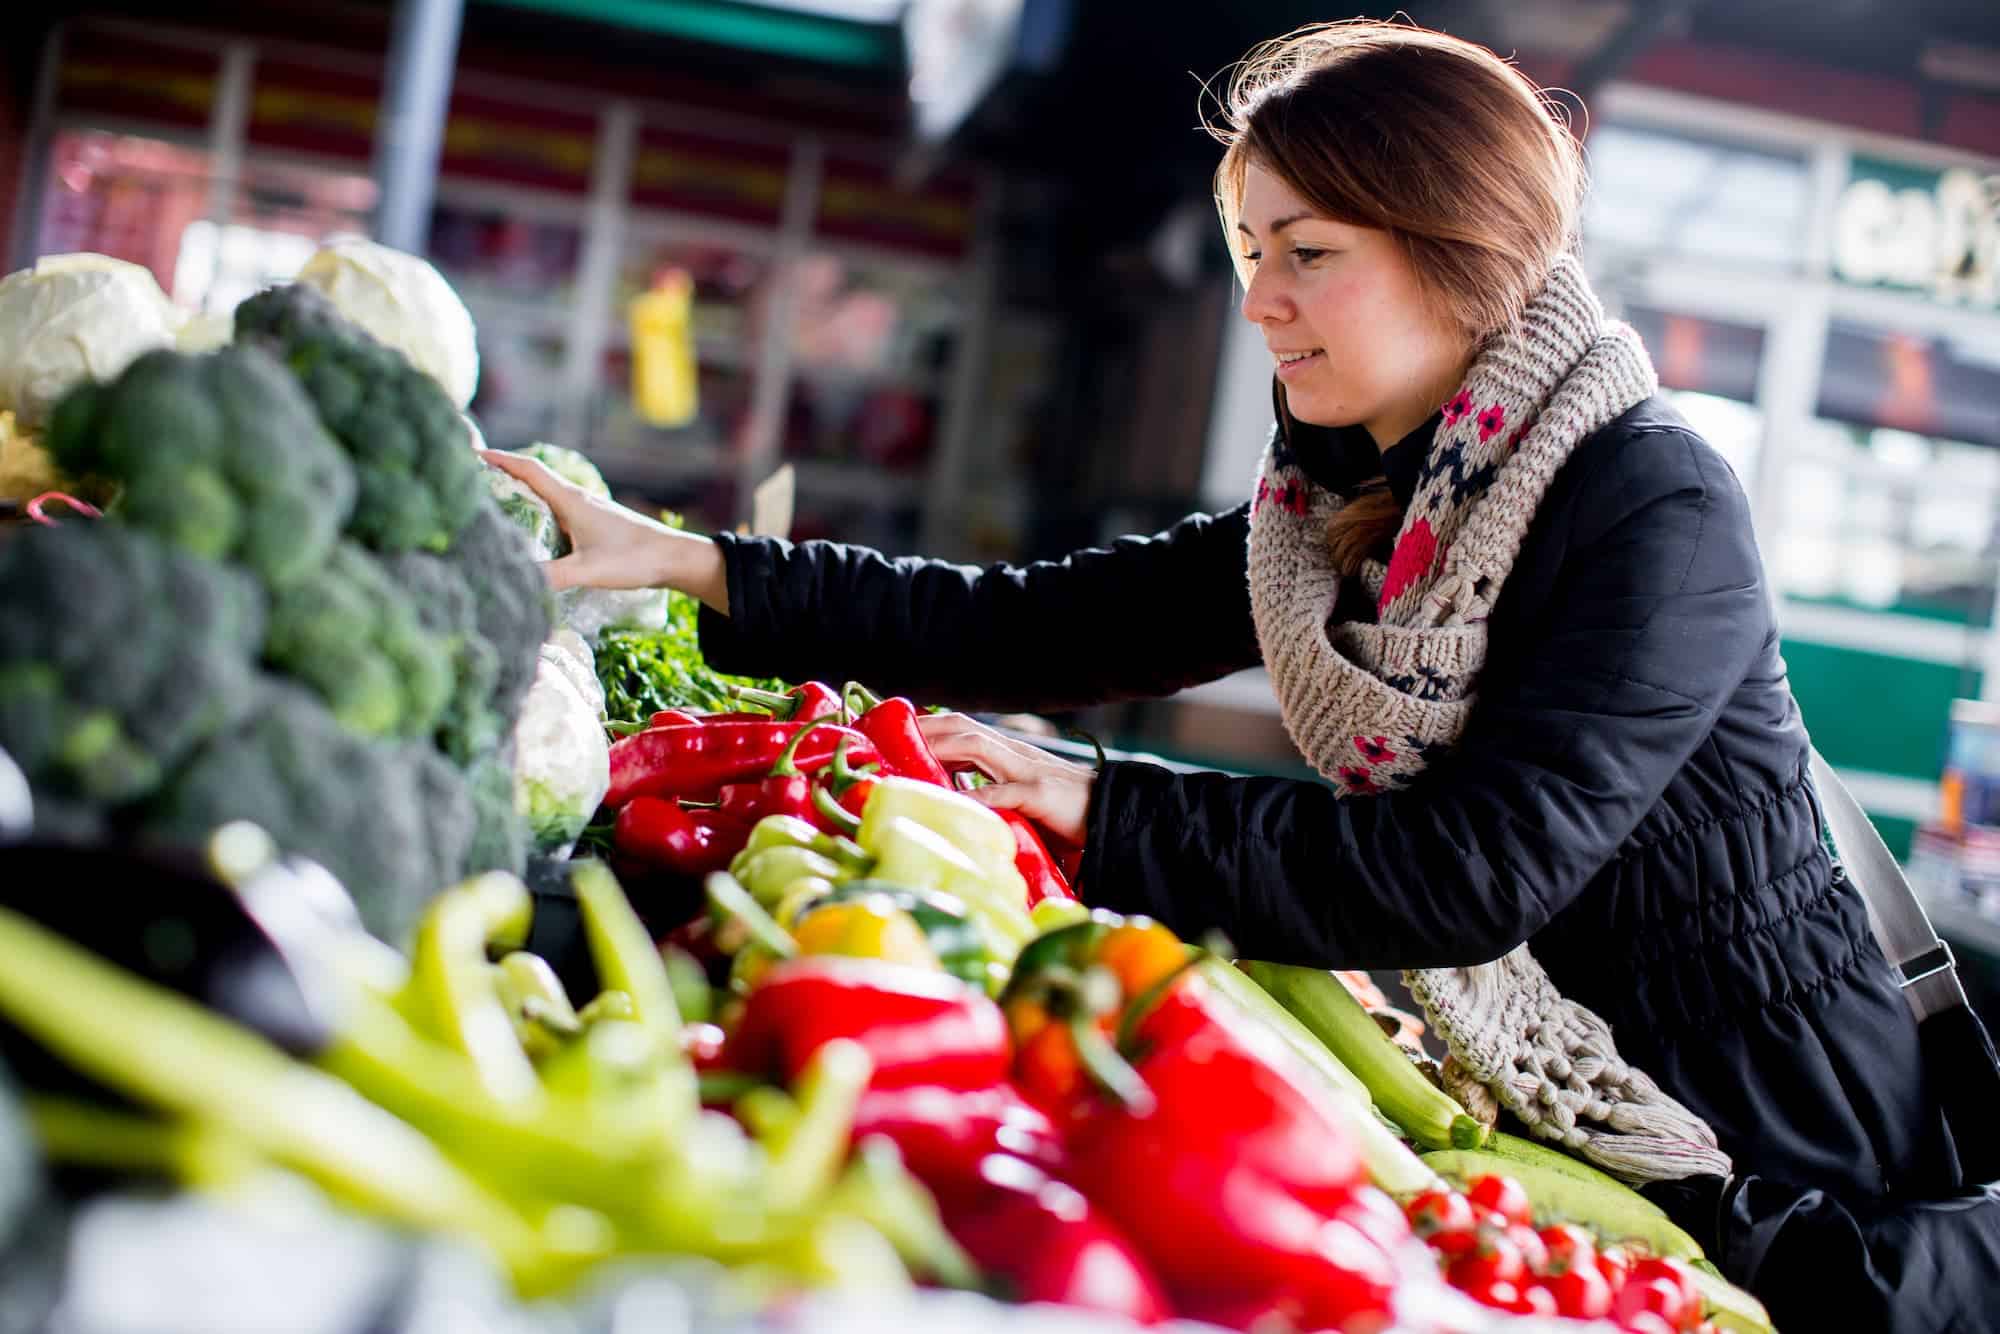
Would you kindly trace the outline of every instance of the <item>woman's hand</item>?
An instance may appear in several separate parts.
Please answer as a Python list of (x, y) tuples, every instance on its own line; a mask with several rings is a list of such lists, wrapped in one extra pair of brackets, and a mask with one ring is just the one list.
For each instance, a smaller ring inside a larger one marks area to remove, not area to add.
[(572, 545), (571, 553), (546, 563), (544, 570), (552, 587), (642, 588), (669, 587), (691, 595), (727, 614), (727, 583), (720, 551), (712, 541), (699, 535), (678, 531), (605, 498), (595, 496), (552, 472), (537, 459), (501, 451), (481, 450), (480, 458), (524, 484), (547, 504)]
[(969, 795), (989, 806), (1015, 810), (1035, 821), (1050, 833), (1079, 847), (1085, 842), (1087, 811), (1096, 776), (1092, 769), (1058, 757), (1029, 744), (1012, 739), (959, 713), (921, 715), (918, 726), (946, 769), (971, 766), (993, 780), (991, 784), (970, 790)]

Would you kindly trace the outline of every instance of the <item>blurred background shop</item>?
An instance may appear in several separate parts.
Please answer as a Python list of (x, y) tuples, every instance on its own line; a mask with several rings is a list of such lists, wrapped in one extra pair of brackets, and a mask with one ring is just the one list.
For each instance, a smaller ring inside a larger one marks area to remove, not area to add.
[[(483, 372), (473, 411), (495, 445), (550, 439), (587, 450), (627, 501), (683, 511), (699, 527), (742, 522), (752, 486), (789, 461), (798, 476), (793, 532), (974, 561), (1037, 559), (1241, 499), (1269, 423), (1268, 356), (1245, 322), (1210, 200), (1202, 88), (1256, 40), (1347, 11), (1289, 1), (1133, 4), (1104, 0), (433, 0), (306, 7), (186, 0), (171, 7), (105, 1), (0, 18), (0, 218), (10, 221), (10, 269), (44, 253), (92, 249), (147, 264), (179, 302), (216, 311), (295, 268), (323, 236), (381, 230), (387, 187), (408, 194), (410, 162), (384, 150), (385, 67), (449, 79), (414, 240), (451, 279), (478, 319)], [(1581, 100), (1593, 175), (1585, 255), (1606, 301), (1642, 332), (1674, 400), (1729, 458), (1753, 499), (1795, 689), (1815, 738), (1940, 904), (1940, 922), (1965, 946), (2000, 957), (2000, 873), (1980, 839), (2000, 818), (2000, 723), (2000, 631), (2000, 7), (1987, 0), (1409, 0), (1410, 17), (1489, 44)], [(1303, 774), (1260, 673), (1247, 673), (1167, 702), (1114, 706), (1077, 720), (1125, 747), (1239, 769)], [(699, 372), (665, 405), (634, 391), (651, 321), (686, 319)]]

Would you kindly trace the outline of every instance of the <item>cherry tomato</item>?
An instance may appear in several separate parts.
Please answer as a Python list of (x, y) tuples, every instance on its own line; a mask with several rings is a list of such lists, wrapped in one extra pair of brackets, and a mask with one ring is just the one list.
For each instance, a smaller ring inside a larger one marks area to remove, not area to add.
[(1557, 1274), (1567, 1272), (1581, 1261), (1593, 1261), (1596, 1255), (1595, 1238), (1585, 1229), (1568, 1223), (1557, 1223), (1541, 1230), (1538, 1235), (1547, 1253), (1546, 1273)]
[(1546, 1271), (1550, 1259), (1547, 1247), (1536, 1231), (1527, 1225), (1515, 1224), (1507, 1229), (1505, 1235), (1520, 1253), (1530, 1273), (1538, 1275)]
[(1427, 1239), (1431, 1247), (1447, 1260), (1467, 1254), (1476, 1249), (1480, 1242), (1480, 1233), (1472, 1229), (1436, 1233)]
[(1612, 1309), (1613, 1293), (1605, 1278), (1590, 1266), (1575, 1266), (1546, 1280), (1546, 1286), (1556, 1300), (1558, 1315), (1581, 1319), (1597, 1319), (1608, 1315)]
[(1405, 1207), (1405, 1215), (1412, 1230), (1420, 1237), (1428, 1239), (1439, 1233), (1472, 1231), (1475, 1221), (1472, 1206), (1463, 1195), (1451, 1190), (1432, 1190), (1416, 1195)]
[(1648, 1312), (1642, 1312), (1629, 1317), (1619, 1317), (1620, 1328), (1627, 1334), (1676, 1334), (1675, 1327), (1659, 1315)]
[(1557, 1300), (1547, 1287), (1534, 1283), (1524, 1282), (1517, 1285), (1518, 1291), (1515, 1302), (1504, 1309), (1517, 1314), (1553, 1317), (1559, 1313)]
[(1657, 1279), (1672, 1284), (1679, 1298), (1680, 1310), (1679, 1314), (1663, 1311), (1661, 1313), (1683, 1330), (1689, 1329), (1701, 1319), (1702, 1309), (1699, 1291), (1686, 1267), (1677, 1260), (1649, 1258), (1638, 1261), (1631, 1269), (1631, 1282)]
[(1613, 1305), (1613, 1316), (1630, 1327), (1631, 1318), (1643, 1314), (1656, 1315), (1664, 1321), (1669, 1329), (1679, 1329), (1686, 1314), (1686, 1303), (1677, 1284), (1671, 1278), (1642, 1276), (1636, 1271), (1616, 1294)]
[(1599, 1250), (1597, 1261), (1599, 1270), (1614, 1293), (1621, 1289), (1629, 1277), (1633, 1263), (1632, 1254), (1620, 1245), (1612, 1245)]
[(1472, 1181), (1467, 1194), (1472, 1206), (1496, 1211), (1513, 1223), (1528, 1224), (1532, 1222), (1533, 1205), (1524, 1188), (1514, 1178), (1497, 1175), (1486, 1175)]
[(1526, 1275), (1526, 1266), (1517, 1248), (1506, 1237), (1493, 1238), (1481, 1237), (1476, 1248), (1452, 1260), (1447, 1277), (1453, 1285), (1471, 1293), (1498, 1282), (1515, 1283)]
[(1484, 1305), (1503, 1310), (1510, 1310), (1520, 1301), (1520, 1289), (1514, 1281), (1496, 1280), (1465, 1289), (1466, 1294), (1474, 1300)]

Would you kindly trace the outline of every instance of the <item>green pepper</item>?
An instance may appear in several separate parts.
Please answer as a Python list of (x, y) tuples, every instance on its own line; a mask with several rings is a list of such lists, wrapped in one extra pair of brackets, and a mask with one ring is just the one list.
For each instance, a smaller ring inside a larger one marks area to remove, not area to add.
[(24, 1102), (40, 1151), (53, 1163), (117, 1172), (165, 1176), (189, 1188), (215, 1190), (241, 1184), (270, 1164), (245, 1142), (211, 1125), (183, 1120), (174, 1122), (67, 1098), (31, 1097)]
[[(989, 953), (998, 961), (1010, 960), (1035, 933), (1024, 905), (1024, 893), (1015, 896), (1005, 881), (997, 883), (961, 849), (925, 825), (902, 816), (883, 820), (867, 835), (873, 840), (868, 846), (878, 859), (873, 877), (910, 888), (948, 892), (965, 903), (987, 934)], [(1020, 875), (1009, 865), (1006, 870), (1018, 885)]]
[(178, 994), (132, 976), (10, 910), (0, 909), (0, 1014), (71, 1066), (136, 1101), (235, 1136), (250, 1149), (309, 1176), (338, 1197), (408, 1224), (481, 1238), (492, 1247), (524, 1286), (540, 1286), (566, 1265), (532, 1224), (457, 1166), (420, 1132), (327, 1074), (292, 1060), (269, 1042)]
[(849, 873), (866, 871), (872, 864), (873, 858), (853, 841), (838, 835), (824, 833), (806, 820), (788, 814), (773, 814), (760, 819), (752, 828), (743, 848), (731, 865), (732, 874), (741, 874), (736, 861), (747, 861), (760, 853), (773, 848), (789, 846), (809, 849), (841, 866)]
[(873, 1061), (860, 1043), (837, 1038), (820, 1046), (803, 1071), (796, 1089), (798, 1113), (771, 1136), (767, 1204), (780, 1217), (801, 1214), (825, 1197), (836, 1181), (847, 1155), (856, 1110), (873, 1072)]
[(731, 872), (744, 886), (758, 903), (767, 909), (776, 906), (793, 882), (810, 877), (817, 877), (836, 883), (852, 877), (851, 873), (829, 859), (807, 848), (791, 845), (783, 845), (766, 848), (734, 864)]
[[(976, 800), (961, 793), (926, 782), (893, 776), (878, 780), (868, 798), (856, 840), (863, 849), (876, 853), (876, 841), (886, 825), (899, 818), (912, 820), (954, 844), (995, 883), (1019, 891), (1015, 903), (1026, 912), (1026, 886), (1016, 867), (1017, 846), (1014, 834), (1001, 817)], [(879, 871), (880, 878), (893, 878)]]
[(494, 982), (523, 1050), (536, 1062), (545, 1060), (582, 1031), (581, 1021), (551, 966), (540, 956), (525, 951), (512, 951), (495, 964)]
[(981, 1282), (976, 1265), (944, 1226), (934, 1196), (909, 1171), (892, 1139), (873, 1134), (854, 1147), (847, 1170), (835, 1188), (830, 1203), (835, 1210), (849, 1214), (869, 1224), (891, 1243), (908, 1267), (939, 1286), (975, 1290)]
[(503, 1102), (530, 1099), (538, 1089), (534, 1069), (518, 1038), (486, 954), (488, 941), (524, 939), (532, 907), (528, 891), (516, 877), (498, 872), (477, 876), (443, 892), (433, 901), (418, 928), (412, 950), (409, 1009), (426, 1032), (469, 1056), (488, 1092)]

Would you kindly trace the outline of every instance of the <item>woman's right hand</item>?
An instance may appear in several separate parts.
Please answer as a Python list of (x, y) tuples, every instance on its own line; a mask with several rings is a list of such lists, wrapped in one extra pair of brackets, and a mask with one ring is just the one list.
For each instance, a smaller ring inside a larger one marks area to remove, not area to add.
[(571, 543), (571, 552), (543, 565), (552, 588), (589, 587), (613, 589), (667, 587), (689, 594), (721, 612), (727, 613), (727, 584), (720, 548), (705, 536), (676, 530), (605, 498), (599, 497), (560, 477), (536, 459), (503, 451), (481, 450), (480, 458), (524, 484), (547, 504)]

